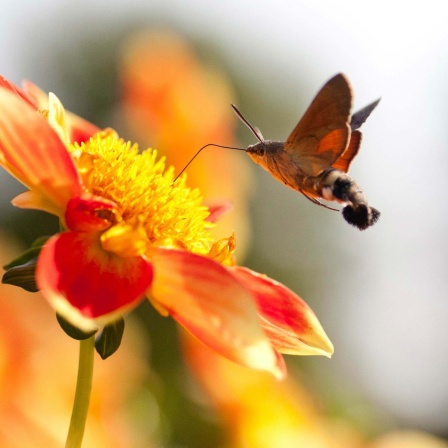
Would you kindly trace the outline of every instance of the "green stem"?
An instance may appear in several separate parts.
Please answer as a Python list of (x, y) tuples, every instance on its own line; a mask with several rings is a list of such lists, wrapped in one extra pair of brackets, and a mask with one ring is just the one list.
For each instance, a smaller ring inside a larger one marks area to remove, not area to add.
[(68, 435), (65, 448), (81, 448), (89, 406), (92, 382), (94, 359), (95, 338), (93, 336), (80, 342), (79, 361), (77, 381), (75, 396)]

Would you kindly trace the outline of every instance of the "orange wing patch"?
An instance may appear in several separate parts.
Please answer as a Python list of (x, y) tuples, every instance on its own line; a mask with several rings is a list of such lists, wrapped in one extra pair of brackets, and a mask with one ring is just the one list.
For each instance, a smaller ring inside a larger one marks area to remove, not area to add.
[(350, 141), (348, 146), (339, 158), (333, 163), (332, 167), (336, 169), (347, 173), (349, 169), (350, 165), (352, 161), (356, 156), (360, 148), (361, 143), (362, 139), (362, 133), (359, 131), (354, 131), (351, 135)]

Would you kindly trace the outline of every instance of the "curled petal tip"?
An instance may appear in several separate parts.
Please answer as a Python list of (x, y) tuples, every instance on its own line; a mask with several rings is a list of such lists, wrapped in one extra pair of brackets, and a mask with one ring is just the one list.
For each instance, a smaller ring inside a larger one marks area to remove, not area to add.
[(334, 347), (331, 341), (326, 334), (323, 329), (319, 323), (319, 329), (314, 328), (314, 344), (312, 348), (314, 349), (316, 355), (321, 355), (326, 357), (331, 358), (334, 352)]
[(334, 346), (317, 318), (310, 308), (305, 311), (304, 316), (306, 323), (306, 327), (299, 332), (289, 331), (285, 328), (281, 329), (276, 328), (276, 335), (279, 339), (279, 345), (277, 348), (281, 353), (306, 356), (323, 356), (331, 358), (334, 351)]

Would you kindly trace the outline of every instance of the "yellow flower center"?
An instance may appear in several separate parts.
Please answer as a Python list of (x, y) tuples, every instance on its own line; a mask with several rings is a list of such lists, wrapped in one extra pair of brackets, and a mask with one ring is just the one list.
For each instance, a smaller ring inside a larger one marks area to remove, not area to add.
[(115, 202), (119, 208), (119, 215), (111, 227), (102, 234), (101, 239), (104, 249), (123, 256), (150, 255), (151, 246), (167, 246), (181, 248), (200, 254), (208, 255), (212, 247), (212, 239), (209, 229), (214, 225), (205, 220), (209, 215), (209, 209), (202, 204), (202, 198), (198, 190), (188, 188), (185, 184), (185, 175), (174, 181), (174, 167), (165, 168), (165, 158), (157, 158), (157, 151), (148, 149), (140, 154), (137, 146), (118, 138), (114, 131), (103, 131), (91, 138), (89, 142), (71, 145), (70, 148), (87, 191)]

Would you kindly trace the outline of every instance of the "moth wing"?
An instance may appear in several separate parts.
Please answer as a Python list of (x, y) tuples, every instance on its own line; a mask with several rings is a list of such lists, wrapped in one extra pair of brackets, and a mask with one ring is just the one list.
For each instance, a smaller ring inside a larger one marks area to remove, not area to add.
[(297, 165), (308, 175), (316, 176), (329, 167), (340, 157), (347, 147), (350, 139), (350, 127), (349, 123), (352, 100), (351, 88), (347, 79), (343, 74), (338, 74), (329, 80), (320, 90), (286, 141), (284, 149), (294, 160)]
[(350, 123), (351, 130), (354, 131), (360, 128), (363, 123), (364, 123), (371, 113), (376, 107), (380, 101), (381, 97), (379, 99), (366, 106), (352, 115)]
[(349, 169), (351, 163), (359, 151), (362, 139), (362, 133), (357, 130), (351, 133), (349, 145), (339, 158), (332, 165), (332, 167), (343, 172), (347, 173)]

